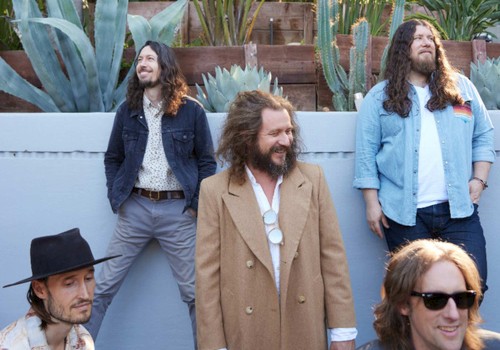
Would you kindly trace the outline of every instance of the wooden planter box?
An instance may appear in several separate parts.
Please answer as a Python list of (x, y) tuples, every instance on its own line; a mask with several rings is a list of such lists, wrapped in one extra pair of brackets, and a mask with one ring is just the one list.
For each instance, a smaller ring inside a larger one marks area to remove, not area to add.
[[(487, 43), (482, 40), (475, 40), (471, 42), (461, 42), (457, 41), (443, 40), (442, 42), (449, 60), (452, 65), (468, 77), (470, 77), (470, 66), (471, 62), (483, 61), (487, 58), (495, 58), (500, 57), (500, 43)], [(383, 52), (388, 42), (388, 37), (371, 37), (370, 42), (370, 46), (367, 59), (367, 75), (371, 76), (380, 74), (380, 65)], [(321, 110), (325, 108), (332, 109), (332, 94), (326, 83), (323, 73), (320, 60), (318, 57), (317, 104), (317, 110)], [(337, 36), (337, 44), (339, 48), (341, 57), (340, 63), (347, 72), (349, 69), (349, 51), (352, 45), (352, 35), (338, 35)], [(371, 84), (376, 83), (373, 78)]]
[[(243, 67), (247, 64), (262, 66), (265, 71), (272, 73), (273, 80), (277, 76), (279, 85), (283, 87), (284, 93), (294, 104), (298, 110), (309, 111), (316, 111), (316, 97), (317, 75), (314, 49), (314, 45), (255, 45), (254, 49), (247, 47), (202, 47), (174, 48), (182, 70), (191, 89), (191, 94), (194, 98), (197, 93), (195, 84), (203, 85), (202, 75), (209, 73), (215, 77), (215, 67), (219, 66), (229, 69), (234, 63)], [(29, 60), (23, 51), (0, 51), (0, 56), (26, 79), (37, 87), (41, 87), (40, 82), (32, 68)], [(40, 111), (37, 107), (0, 91), (0, 112), (31, 112)], [(124, 59), (130, 62), (134, 59), (134, 50), (125, 50)]]
[[(262, 66), (267, 71), (272, 73), (273, 79), (277, 76), (279, 85), (283, 86), (284, 92), (299, 111), (313, 111), (327, 109), (332, 109), (332, 95), (324, 78), (320, 60), (313, 45), (268, 45), (260, 44), (255, 47), (207, 47), (203, 46), (175, 48), (181, 67), (191, 88), (191, 95), (196, 96), (195, 84), (203, 85), (202, 74), (215, 74), (215, 67), (220, 66), (229, 69), (234, 63), (243, 67), (247, 64)], [(474, 61), (500, 57), (500, 43), (486, 43), (482, 41), (467, 42), (443, 41), (450, 62), (468, 77), (470, 73), (470, 63)], [(23, 51), (0, 51), (0, 56), (26, 79), (37, 87), (42, 86)], [(388, 39), (384, 37), (371, 37), (367, 68), (368, 77), (379, 73), (380, 60)], [(38, 108), (22, 100), (0, 92), (0, 112), (36, 112)], [(352, 37), (348, 35), (337, 35), (337, 42), (341, 55), (341, 63), (345, 70), (349, 70), (349, 50), (352, 45)], [(312, 5), (307, 3), (266, 3), (266, 6), (283, 4), (288, 19), (275, 20), (274, 23), (281, 23), (281, 28), (285, 28), (285, 22), (291, 22), (297, 8), (290, 5)], [(296, 18), (302, 18), (303, 22), (297, 19), (297, 26), (289, 24), (287, 28), (299, 28), (304, 38), (312, 35), (312, 28), (306, 26), (304, 13)], [(153, 5), (159, 7), (151, 10), (150, 17), (169, 4), (168, 2), (129, 3), (132, 14), (134, 6)], [(132, 49), (124, 53), (125, 60), (132, 61), (134, 53)], [(188, 24), (193, 26), (192, 14), (186, 14)], [(295, 38), (293, 34), (283, 34), (282, 38)]]
[[(316, 28), (314, 11), (315, 5), (311, 3), (265, 2), (259, 12), (252, 34), (251, 39), (254, 43), (279, 45), (292, 43), (313, 44), (315, 28)], [(194, 5), (190, 2), (181, 26), (182, 43), (186, 44), (190, 44), (200, 37), (202, 31), (199, 19)], [(129, 2), (129, 14), (140, 15), (149, 20), (153, 16), (173, 3), (169, 1), (150, 1), (146, 2)], [(254, 4), (251, 13), (256, 10), (256, 4)]]

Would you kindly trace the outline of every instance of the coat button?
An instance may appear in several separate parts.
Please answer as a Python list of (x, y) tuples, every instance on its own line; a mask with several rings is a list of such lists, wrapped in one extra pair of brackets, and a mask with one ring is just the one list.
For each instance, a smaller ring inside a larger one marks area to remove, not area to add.
[(294, 259), (297, 259), (299, 255), (299, 253), (297, 250), (294, 255)]
[(251, 269), (252, 268), (254, 267), (254, 261), (252, 260), (248, 260), (246, 263), (247, 268)]
[(253, 312), (253, 307), (249, 306), (248, 305), (245, 309), (245, 313), (248, 315), (251, 315)]
[(305, 296), (302, 295), (298, 297), (298, 303), (301, 304), (305, 303), (306, 299)]

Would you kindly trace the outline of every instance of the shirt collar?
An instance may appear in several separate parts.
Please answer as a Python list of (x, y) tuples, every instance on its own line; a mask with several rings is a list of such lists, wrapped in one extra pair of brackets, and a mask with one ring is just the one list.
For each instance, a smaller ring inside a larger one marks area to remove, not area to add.
[[(259, 185), (255, 177), (252, 172), (246, 164), (245, 166), (245, 170), (247, 174), (249, 179), (253, 186)], [(280, 175), (277, 180), (277, 186), (279, 186), (283, 181), (283, 175)]]

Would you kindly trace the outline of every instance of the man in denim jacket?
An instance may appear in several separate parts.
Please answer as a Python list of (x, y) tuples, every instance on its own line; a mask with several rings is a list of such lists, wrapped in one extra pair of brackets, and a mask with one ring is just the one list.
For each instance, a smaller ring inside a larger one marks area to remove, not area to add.
[(493, 128), (486, 109), (476, 89), (466, 77), (454, 71), (447, 59), (436, 30), (426, 21), (412, 20), (402, 24), (396, 32), (389, 50), (385, 80), (373, 88), (366, 96), (359, 112), (356, 136), (356, 154), (354, 187), (362, 189), (366, 205), (367, 220), (371, 230), (382, 239), (384, 233), (389, 248), (392, 252), (405, 242), (421, 238), (439, 238), (461, 245), (476, 260), (485, 292), (487, 272), (485, 241), (478, 215), (477, 207), (482, 191), (487, 188), (487, 180), (491, 164), (495, 158), (493, 143)]
[(108, 247), (108, 252), (117, 252), (123, 256), (112, 262), (104, 264), (98, 279), (91, 320), (86, 326), (95, 339), (107, 308), (118, 291), (134, 260), (151, 239), (156, 239), (166, 254), (180, 291), (182, 300), (188, 305), (194, 338), (196, 329), (194, 284), (195, 280), (194, 261), (197, 210), (200, 181), (216, 172), (216, 164), (213, 155), (213, 145), (206, 115), (202, 107), (187, 96), (188, 88), (171, 48), (161, 43), (148, 41), (141, 49), (136, 60), (136, 74), (129, 82), (127, 99), (117, 111), (104, 161), (109, 200), (113, 211), (118, 213), (118, 219), (114, 234)]

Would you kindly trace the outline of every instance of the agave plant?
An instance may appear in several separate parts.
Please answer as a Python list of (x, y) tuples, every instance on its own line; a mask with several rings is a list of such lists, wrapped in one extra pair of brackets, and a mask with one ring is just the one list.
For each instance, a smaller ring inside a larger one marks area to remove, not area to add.
[(273, 89), (271, 88), (272, 74), (264, 71), (263, 67), (260, 68), (247, 66), (244, 70), (238, 65), (232, 65), (229, 72), (226, 68), (221, 69), (219, 66), (215, 67), (215, 77), (208, 73), (208, 78), (202, 73), (206, 94), (205, 94), (200, 86), (196, 84), (197, 93), (197, 98), (208, 112), (227, 112), (231, 103), (240, 91), (259, 90), (281, 96), (283, 95), (283, 91), (282, 87), (278, 87), (278, 79), (275, 77)]
[(487, 109), (492, 110), (500, 109), (500, 57), (494, 59), (489, 58), (483, 63), (478, 62), (478, 64), (471, 63), (470, 77), (478, 91)]
[[(13, 2), (17, 28), (21, 34), (21, 43), (43, 87), (42, 91), (24, 79), (0, 57), (0, 90), (32, 103), (47, 112), (81, 112), (114, 111), (125, 98), (127, 78), (123, 82), (118, 81), (123, 53), (126, 30), (128, 0), (97, 0), (95, 8), (94, 36), (96, 44), (94, 48), (81, 23), (73, 2), (64, 0), (46, 0), (47, 17), (43, 17), (35, 0), (17, 0)], [(129, 23), (136, 48), (140, 47), (147, 40), (158, 40), (170, 45), (174, 37), (175, 29), (180, 23), (187, 5), (187, 0), (179, 0), (154, 17), (149, 22), (139, 16), (129, 16)], [(133, 68), (129, 68), (128, 77), (133, 73)]]

